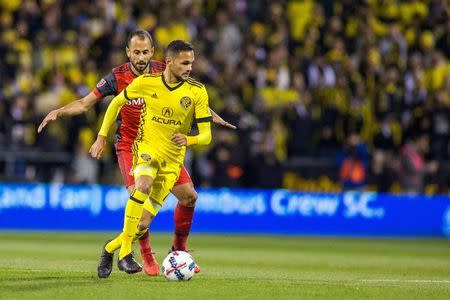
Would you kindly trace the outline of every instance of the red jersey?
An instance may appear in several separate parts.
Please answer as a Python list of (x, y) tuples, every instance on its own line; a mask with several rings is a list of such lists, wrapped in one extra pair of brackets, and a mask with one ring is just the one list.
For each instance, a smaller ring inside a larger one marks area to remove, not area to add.
[[(130, 100), (122, 107), (117, 119), (118, 129), (116, 133), (117, 143), (117, 149), (122, 150), (125, 148), (130, 149), (137, 134), (140, 117), (140, 112), (143, 102), (138, 100)], [(93, 90), (94, 94), (100, 99), (112, 95), (116, 96), (136, 78), (140, 75), (133, 73), (130, 61), (115, 68), (107, 75), (101, 79)], [(150, 73), (161, 73), (165, 68), (165, 64), (155, 60), (151, 60), (149, 64), (150, 66)]]

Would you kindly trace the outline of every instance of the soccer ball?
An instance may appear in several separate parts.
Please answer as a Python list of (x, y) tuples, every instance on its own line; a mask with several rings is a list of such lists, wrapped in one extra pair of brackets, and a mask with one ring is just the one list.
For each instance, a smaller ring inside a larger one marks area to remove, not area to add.
[(171, 251), (164, 260), (162, 264), (162, 272), (167, 280), (174, 281), (186, 281), (191, 279), (194, 274), (194, 270), (196, 265), (192, 257), (189, 253), (182, 251)]

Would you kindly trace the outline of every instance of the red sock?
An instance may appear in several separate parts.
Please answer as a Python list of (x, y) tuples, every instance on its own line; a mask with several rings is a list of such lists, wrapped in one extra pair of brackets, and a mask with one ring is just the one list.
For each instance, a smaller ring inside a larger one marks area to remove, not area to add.
[(174, 216), (175, 225), (173, 246), (175, 250), (186, 251), (186, 244), (188, 236), (189, 235), (194, 213), (194, 207), (190, 207), (184, 206), (178, 203), (175, 209)]
[(146, 252), (146, 251), (150, 251), (151, 253), (151, 247), (149, 239), (149, 231), (147, 230), (138, 240), (141, 251)]

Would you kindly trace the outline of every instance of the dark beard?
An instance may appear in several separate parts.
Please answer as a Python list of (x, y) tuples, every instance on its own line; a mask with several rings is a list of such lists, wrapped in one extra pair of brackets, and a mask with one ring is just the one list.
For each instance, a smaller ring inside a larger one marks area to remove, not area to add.
[(173, 71), (171, 67), (169, 67), (170, 72), (172, 76), (176, 79), (177, 82), (181, 82), (186, 80), (184, 79), (183, 79), (181, 75), (176, 75), (174, 71)]
[(147, 68), (149, 64), (148, 62), (141, 70), (141, 66), (139, 66), (139, 65), (132, 62), (131, 62), (133, 66), (139, 73), (143, 73)]

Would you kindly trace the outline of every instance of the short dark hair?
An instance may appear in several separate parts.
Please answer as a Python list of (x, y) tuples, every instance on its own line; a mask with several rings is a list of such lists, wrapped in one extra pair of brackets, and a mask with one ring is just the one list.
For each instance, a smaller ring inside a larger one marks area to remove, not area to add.
[(167, 56), (180, 53), (180, 52), (187, 51), (192, 51), (194, 50), (193, 46), (189, 43), (185, 41), (181, 40), (175, 40), (171, 42), (170, 42), (166, 49), (165, 54)]
[(143, 29), (137, 29), (129, 33), (127, 41), (127, 47), (129, 47), (130, 43), (132, 38), (136, 36), (140, 37), (141, 39), (145, 39), (145, 38), (149, 39), (151, 45), (153, 48), (153, 40), (149, 32)]

